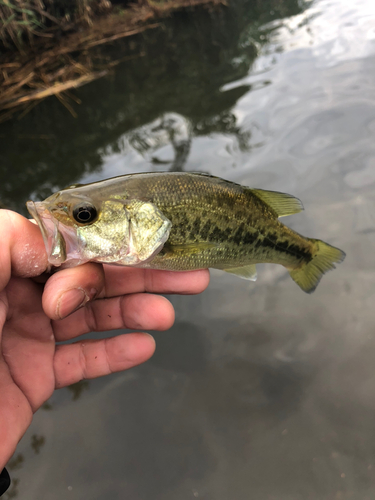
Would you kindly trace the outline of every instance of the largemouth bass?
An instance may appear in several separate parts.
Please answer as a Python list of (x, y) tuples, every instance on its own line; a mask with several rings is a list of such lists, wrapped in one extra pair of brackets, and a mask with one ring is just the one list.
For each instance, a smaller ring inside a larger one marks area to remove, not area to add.
[(27, 201), (27, 208), (39, 225), (44, 239), (50, 265), (70, 267), (90, 261), (173, 271), (193, 270), (211, 267), (223, 270), (246, 279), (256, 280), (256, 263), (273, 263), (283, 265), (289, 272), (293, 280), (307, 293), (313, 292), (324, 273), (335, 268), (334, 264), (342, 261), (345, 256), (344, 252), (320, 240), (304, 237), (281, 223), (278, 218), (300, 212), (303, 208), (301, 201), (288, 194), (245, 187), (210, 175), (190, 173), (143, 173), (122, 176), (86, 185), (73, 185), (52, 195), (42, 202)]

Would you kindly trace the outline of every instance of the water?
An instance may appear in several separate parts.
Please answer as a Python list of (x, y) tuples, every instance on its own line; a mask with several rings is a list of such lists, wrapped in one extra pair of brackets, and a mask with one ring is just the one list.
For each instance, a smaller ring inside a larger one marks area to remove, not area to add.
[(115, 73), (74, 92), (83, 104), (72, 104), (78, 116), (74, 119), (58, 100), (48, 99), (24, 117), (0, 126), (0, 200), (20, 212), (27, 198), (42, 199), (53, 190), (78, 181), (91, 181), (125, 173), (154, 170), (205, 171), (243, 184), (291, 193), (304, 200), (305, 212), (284, 220), (288, 225), (306, 235), (323, 239), (345, 250), (348, 258), (336, 270), (324, 277), (314, 295), (303, 294), (280, 266), (260, 266), (256, 284), (214, 271), (209, 289), (200, 296), (171, 298), (178, 314), (175, 326), (167, 333), (156, 333), (157, 353), (148, 363), (131, 371), (61, 390), (36, 415), (32, 426), (19, 445), (10, 473), (18, 481), (14, 491), (21, 499), (81, 499), (182, 500), (189, 499), (240, 500), (373, 499), (375, 492), (375, 368), (375, 271), (375, 145), (375, 7), (372, 1), (259, 2), (240, 0), (225, 10), (178, 14), (160, 28), (106, 50), (119, 57), (130, 53), (135, 57), (117, 68)]

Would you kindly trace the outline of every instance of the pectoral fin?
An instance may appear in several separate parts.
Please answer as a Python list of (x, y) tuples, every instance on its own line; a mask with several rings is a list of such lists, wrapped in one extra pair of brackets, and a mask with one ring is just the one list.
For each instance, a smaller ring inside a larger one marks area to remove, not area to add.
[(277, 192), (258, 189), (251, 189), (252, 192), (272, 209), (278, 217), (288, 216), (293, 214), (298, 213), (304, 210), (302, 203), (299, 199), (288, 194)]
[(253, 281), (256, 281), (257, 277), (256, 265), (255, 264), (251, 264), (245, 266), (233, 268), (225, 269), (223, 269), (225, 272), (233, 274), (241, 278)]

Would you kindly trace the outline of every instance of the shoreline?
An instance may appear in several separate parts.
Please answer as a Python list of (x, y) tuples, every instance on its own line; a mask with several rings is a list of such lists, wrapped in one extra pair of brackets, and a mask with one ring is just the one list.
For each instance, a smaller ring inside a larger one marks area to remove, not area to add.
[(39, 102), (54, 94), (74, 117), (75, 113), (68, 100), (77, 101), (68, 91), (107, 75), (118, 64), (131, 58), (142, 57), (142, 52), (134, 52), (115, 60), (101, 60), (100, 47), (123, 38), (134, 36), (150, 29), (158, 28), (166, 17), (179, 10), (186, 10), (201, 6), (211, 7), (226, 4), (221, 0), (176, 0), (159, 3), (148, 0), (146, 4), (134, 4), (123, 11), (95, 17), (90, 26), (83, 27), (80, 23), (72, 30), (62, 35), (50, 37), (34, 36), (31, 45), (23, 45), (21, 50), (13, 46), (0, 56), (0, 122), (8, 120), (18, 111), (20, 118)]

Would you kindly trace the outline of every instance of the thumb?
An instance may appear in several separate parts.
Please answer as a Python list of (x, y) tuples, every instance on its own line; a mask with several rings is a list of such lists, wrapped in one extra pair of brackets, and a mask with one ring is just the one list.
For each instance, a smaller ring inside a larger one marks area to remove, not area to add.
[(12, 275), (20, 277), (34, 277), (40, 275), (47, 269), (48, 261), (42, 236), (38, 226), (34, 224), (29, 220), (22, 216), (9, 210), (0, 209), (1, 242), (0, 263), (0, 291), (4, 289)]

